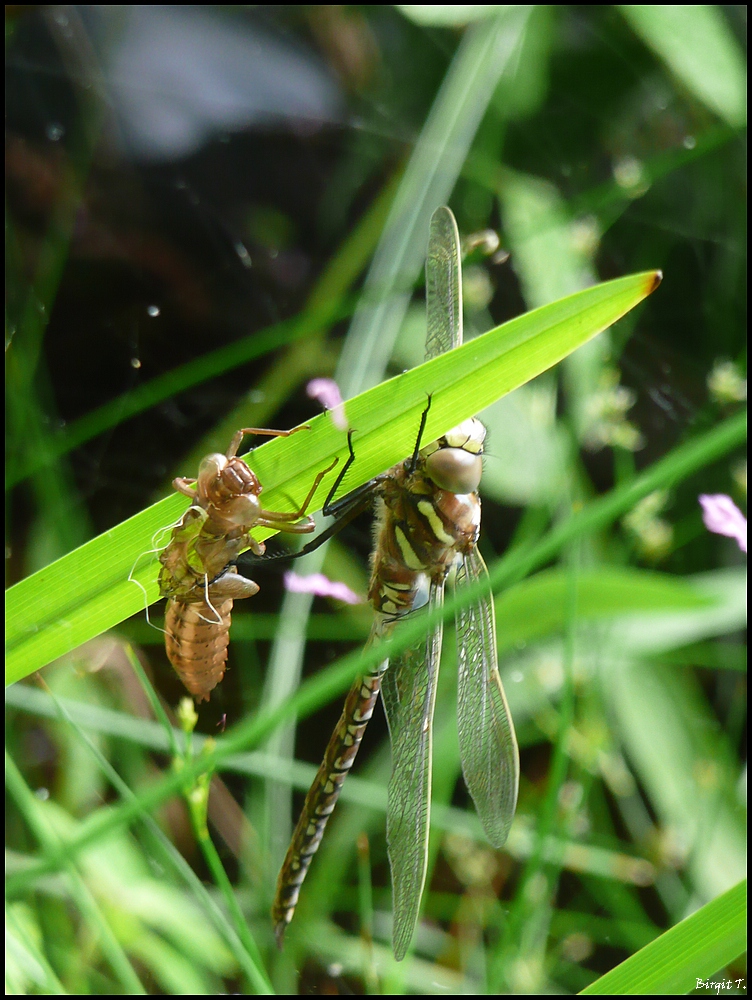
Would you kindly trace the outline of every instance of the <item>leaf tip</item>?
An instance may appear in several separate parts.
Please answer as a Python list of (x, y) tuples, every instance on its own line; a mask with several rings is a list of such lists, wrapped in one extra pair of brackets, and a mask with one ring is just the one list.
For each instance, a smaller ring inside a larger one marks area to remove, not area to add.
[(663, 279), (663, 274), (661, 270), (656, 270), (649, 276), (649, 284), (646, 293), (648, 295), (655, 291), (662, 281)]

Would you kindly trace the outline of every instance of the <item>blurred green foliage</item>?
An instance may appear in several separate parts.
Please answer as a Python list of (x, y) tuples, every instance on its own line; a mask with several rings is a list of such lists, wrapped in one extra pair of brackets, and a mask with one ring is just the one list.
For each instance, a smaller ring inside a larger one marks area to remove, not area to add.
[[(391, 903), (383, 826), (390, 753), (383, 720), (376, 718), (305, 885), (284, 953), (274, 949), (268, 910), (291, 823), (340, 710), (332, 694), (342, 687), (369, 626), (366, 608), (315, 605), (304, 595), (283, 595), (280, 574), (258, 571), (261, 593), (234, 615), (229, 672), (189, 736), (173, 726), (181, 689), (164, 656), (161, 634), (138, 616), (48, 665), (36, 681), (7, 688), (7, 816), (6, 993), (576, 993), (634, 954), (601, 988), (613, 993), (644, 981), (654, 993), (694, 992), (697, 980), (747, 983), (739, 936), (745, 867), (744, 557), (734, 541), (704, 530), (697, 494), (726, 493), (746, 509), (746, 466), (741, 450), (746, 396), (744, 70), (745, 8), (737, 6), (323, 7), (6, 7), (6, 583), (14, 584), (147, 508), (241, 426), (292, 426), (317, 414), (303, 387), (311, 377), (334, 374), (347, 398), (416, 363), (424, 337), (420, 284), (428, 218), (438, 203), (451, 204), (463, 235), (495, 228), (510, 261), (476, 252), (466, 265), (466, 338), (598, 281), (656, 268), (665, 274), (659, 291), (605, 334), (480, 414), (490, 429), (484, 475), (482, 549), (497, 582), (500, 666), (521, 746), (522, 779), (517, 817), (504, 852), (488, 848), (460, 777), (453, 692), (453, 644), (448, 633), (436, 717), (432, 869), (412, 953), (398, 966), (389, 953)], [(328, 575), (364, 592), (371, 530), (366, 517), (341, 534), (322, 556)], [(207, 802), (205, 771), (216, 766)]]

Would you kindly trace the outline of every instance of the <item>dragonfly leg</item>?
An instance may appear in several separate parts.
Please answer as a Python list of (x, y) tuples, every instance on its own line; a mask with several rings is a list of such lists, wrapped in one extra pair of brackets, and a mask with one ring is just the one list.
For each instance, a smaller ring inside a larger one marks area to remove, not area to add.
[(259, 585), (254, 581), (239, 574), (234, 566), (226, 570), (208, 586), (208, 597), (214, 600), (225, 600), (229, 598), (236, 600), (253, 596), (260, 591)]
[(281, 436), (286, 437), (299, 431), (303, 430), (310, 429), (310, 425), (302, 425), (288, 430), (282, 430), (258, 428), (242, 428), (236, 432), (226, 453), (228, 459), (235, 457), (242, 441), (245, 435)]
[(334, 512), (330, 508), (334, 495), (342, 482), (348, 470), (355, 460), (355, 456), (352, 444), (352, 439), (353, 429), (349, 429), (347, 433), (347, 438), (349, 454), (344, 466), (338, 475), (326, 498), (322, 509), (325, 516), (328, 516)]
[(194, 478), (189, 478), (179, 477), (174, 479), (172, 485), (175, 490), (193, 499), (196, 499), (196, 484), (197, 480)]
[(422, 413), (421, 420), (416, 440), (414, 451), (410, 461), (410, 473), (414, 472), (417, 467), (422, 437), (424, 432), (428, 414), (431, 406), (432, 394), (428, 394), (427, 404)]
[(282, 513), (265, 510), (261, 510), (254, 526), (274, 527), (289, 533), (306, 533), (314, 530), (315, 524), (311, 518), (303, 524), (294, 524), (287, 523), (297, 521), (304, 516), (316, 490), (322, 480), (334, 467), (339, 462), (336, 456), (332, 463), (317, 475), (303, 503), (296, 512), (288, 513)]

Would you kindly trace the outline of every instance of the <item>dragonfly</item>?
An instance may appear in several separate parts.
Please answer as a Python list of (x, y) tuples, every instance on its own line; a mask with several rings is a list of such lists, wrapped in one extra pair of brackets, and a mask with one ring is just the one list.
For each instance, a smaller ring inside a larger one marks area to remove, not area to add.
[(249, 547), (256, 556), (263, 556), (266, 547), (249, 534), (254, 527), (267, 527), (290, 533), (311, 533), (316, 523), (305, 513), (319, 484), (336, 462), (319, 474), (300, 508), (290, 514), (263, 509), (259, 498), (263, 487), (244, 459), (236, 454), (245, 435), (285, 436), (309, 428), (305, 425), (290, 430), (244, 428), (236, 431), (226, 453), (212, 453), (202, 459), (196, 479), (178, 477), (173, 482), (173, 489), (191, 498), (191, 505), (173, 529), (168, 543), (158, 558), (161, 564), (159, 579), (160, 594), (168, 598), (165, 616), (165, 641), (167, 656), (184, 685), (197, 701), (209, 700), (211, 692), (223, 679), (226, 667), (233, 601), (255, 595), (259, 590), (258, 583), (238, 573), (236, 562), (239, 552)]
[[(458, 728), (463, 775), (490, 843), (499, 849), (506, 842), (516, 806), (519, 777), (519, 755), (513, 724), (498, 671), (493, 600), (489, 585), (481, 594), (480, 582), (489, 577), (477, 545), (480, 527), (479, 489), (485, 428), (477, 418), (468, 419), (437, 440), (420, 447), (430, 402), (429, 398), (412, 456), (339, 501), (331, 502), (355, 457), (349, 432), (350, 455), (327, 498), (323, 513), (340, 515), (340, 521), (297, 553), (310, 551), (376, 498), (377, 524), (368, 595), (375, 615), (368, 643), (381, 642), (416, 605), (421, 588), (427, 581), (429, 608), (442, 606), (446, 581), (453, 570), (456, 589), (473, 586), (475, 598), (456, 612), (458, 663)], [(388, 789), (387, 842), (393, 885), (393, 951), (398, 961), (406, 955), (417, 923), (427, 871), (431, 784), (432, 727), (443, 632), (441, 621), (421, 640), (357, 679), (350, 690), (321, 765), (309, 791), (278, 878), (272, 917), (279, 946), (295, 911), (301, 887), (381, 693), (390, 733), (393, 769)], [(427, 335), (425, 356), (427, 361), (462, 344), (461, 264), (458, 228), (450, 209), (442, 206), (431, 217), (426, 269)]]

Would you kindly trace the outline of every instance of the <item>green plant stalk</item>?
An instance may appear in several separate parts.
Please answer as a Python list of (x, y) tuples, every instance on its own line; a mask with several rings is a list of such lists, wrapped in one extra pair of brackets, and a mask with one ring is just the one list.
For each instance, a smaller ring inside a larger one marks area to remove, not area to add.
[(746, 878), (670, 929), (582, 991), (579, 995), (681, 995), (695, 990), (701, 981), (722, 969), (746, 950), (746, 917), (747, 883)]
[(229, 879), (204, 821), (202, 829), (197, 824), (194, 828), (201, 850), (214, 879), (224, 898), (234, 924), (235, 932), (242, 943), (253, 964), (254, 973), (252, 984), (258, 994), (273, 995), (274, 991), (266, 980), (259, 973), (264, 967), (260, 952), (237, 901), (236, 893)]
[[(71, 893), (82, 915), (97, 932), (103, 952), (127, 993), (133, 995), (146, 995), (146, 991), (141, 983), (120, 943), (115, 936), (99, 905), (80, 874), (76, 871), (72, 859), (65, 857), (65, 852), (61, 862), (69, 878)], [(7, 787), (21, 813), (48, 856), (60, 851), (60, 839), (49, 827), (40, 813), (39, 806), (11, 757), (6, 750), (5, 761)]]
[[(139, 817), (152, 841), (153, 846), (166, 866), (171, 866), (183, 880), (209, 914), (219, 932), (225, 940), (248, 979), (258, 994), (273, 994), (273, 990), (266, 976), (262, 961), (252, 953), (242, 941), (194, 871), (147, 811), (141, 808)], [(56, 707), (58, 718), (69, 725), (90, 751), (104, 774), (123, 800), (140, 806), (140, 801), (134, 793), (78, 724), (72, 720), (63, 703), (48, 687), (47, 694)], [(157, 699), (158, 713), (170, 731), (169, 742), (173, 756), (178, 752), (176, 734)], [(147, 693), (153, 690), (146, 677), (140, 663), (130, 647), (126, 647), (126, 653), (137, 674), (142, 675)]]
[(164, 708), (131, 645), (126, 643), (124, 647), (126, 656), (148, 699), (153, 712), (166, 734), (172, 758), (176, 758), (180, 752), (177, 741), (176, 732), (170, 721)]
[(484, 114), (502, 77), (513, 71), (532, 8), (529, 4), (499, 8), (498, 14), (471, 26), (464, 34), (430, 110), (407, 165), (366, 279), (363, 298), (354, 316), (340, 361), (338, 379), (343, 396), (350, 396), (378, 382), (382, 378), (407, 309), (409, 289), (421, 269), (424, 258), (425, 236), (433, 209), (449, 199)]
[[(195, 836), (211, 873), (225, 900), (226, 905), (233, 921), (236, 933), (243, 944), (254, 965), (259, 969), (263, 969), (263, 959), (238, 904), (236, 894), (209, 833), (207, 822), (208, 799), (212, 770), (197, 775), (194, 785), (184, 792), (188, 805)], [(265, 982), (260, 993), (269, 994), (274, 992)], [(209, 753), (208, 742), (205, 746)], [(255, 981), (254, 986), (260, 985)]]
[[(450, 618), (461, 602), (456, 596), (445, 602), (443, 614), (426, 615), (423, 622), (410, 623), (387, 643), (358, 654), (350, 654), (334, 664), (324, 673), (304, 683), (290, 700), (270, 711), (240, 724), (218, 742), (214, 751), (187, 766), (181, 775), (170, 775), (144, 793), (138, 806), (124, 804), (104, 815), (97, 814), (87, 821), (79, 834), (43, 860), (6, 880), (6, 891), (9, 897), (22, 890), (40, 875), (58, 869), (66, 857), (72, 857), (89, 843), (133, 819), (142, 808), (151, 809), (178, 791), (185, 780), (191, 780), (208, 767), (220, 767), (229, 756), (257, 745), (281, 723), (296, 714), (303, 716), (344, 692), (355, 676), (382, 658), (405, 648), (436, 621)], [(656, 462), (626, 487), (620, 487), (601, 499), (596, 500), (555, 528), (538, 543), (526, 549), (520, 558), (513, 553), (494, 564), (490, 569), (494, 590), (510, 584), (535, 568), (548, 562), (564, 545), (578, 537), (605, 527), (653, 490), (673, 484), (718, 459), (743, 442), (746, 436), (745, 414), (740, 413), (698, 438), (679, 446), (672, 454)], [(461, 593), (462, 602), (470, 603), (477, 598), (473, 588), (468, 586)]]
[(370, 858), (370, 848), (367, 834), (364, 832), (359, 835), (357, 846), (358, 868), (358, 910), (360, 922), (360, 936), (365, 953), (365, 991), (367, 995), (375, 995), (380, 993), (378, 986), (378, 977), (373, 952), (373, 905), (372, 876)]
[[(187, 803), (194, 834), (215, 881), (223, 895), (235, 926), (235, 930), (254, 964), (263, 969), (262, 958), (237, 902), (235, 892), (209, 834), (207, 818), (209, 793), (213, 771), (212, 767), (196, 776), (194, 780), (183, 787), (183, 794)], [(181, 700), (179, 715), (186, 740), (185, 753), (174, 758), (173, 765), (175, 771), (181, 775), (193, 758), (192, 734), (198, 717), (192, 701), (187, 697)], [(204, 741), (198, 759), (211, 753), (215, 743), (212, 737)], [(261, 992), (267, 994), (273, 991), (264, 983)]]

